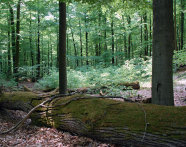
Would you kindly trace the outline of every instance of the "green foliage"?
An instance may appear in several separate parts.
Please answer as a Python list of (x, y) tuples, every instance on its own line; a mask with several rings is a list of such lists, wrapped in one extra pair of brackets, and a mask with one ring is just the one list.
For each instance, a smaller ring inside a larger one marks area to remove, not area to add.
[(3, 89), (8, 89), (6, 88), (11, 89), (15, 89), (16, 87), (16, 83), (14, 79), (12, 78), (8, 80), (8, 79), (5, 74), (1, 73), (0, 74), (0, 87), (3, 87)]
[[(101, 64), (95, 67), (85, 66), (76, 69), (76, 70), (72, 69), (68, 69), (67, 77), (68, 81), (68, 88), (74, 89), (72, 88), (88, 87), (96, 89), (98, 89), (104, 86), (107, 86), (107, 91), (105, 91), (111, 94), (111, 95), (115, 95), (119, 93), (124, 88), (123, 86), (119, 86), (120, 83), (126, 82), (141, 81), (145, 81), (150, 80), (151, 74), (151, 59), (145, 61), (144, 59), (140, 58), (136, 58), (134, 59), (129, 61), (129, 60), (125, 61), (125, 62), (122, 66), (116, 67), (118, 66), (112, 66), (104, 68)], [(39, 81), (36, 85), (36, 88), (46, 89), (49, 88), (54, 88), (58, 87), (58, 72), (54, 71), (48, 76), (44, 76), (44, 78), (40, 80)]]
[(57, 75), (59, 75), (58, 72), (54, 71), (52, 72), (48, 75), (44, 76), (41, 80), (37, 81), (39, 82), (35, 84), (35, 88), (38, 88), (43, 90), (46, 89), (50, 89), (58, 87), (59, 82), (58, 79), (59, 76)]
[(175, 72), (180, 66), (186, 65), (186, 49), (182, 49), (184, 50), (175, 51), (174, 54), (173, 60), (174, 58), (173, 63), (173, 68)]

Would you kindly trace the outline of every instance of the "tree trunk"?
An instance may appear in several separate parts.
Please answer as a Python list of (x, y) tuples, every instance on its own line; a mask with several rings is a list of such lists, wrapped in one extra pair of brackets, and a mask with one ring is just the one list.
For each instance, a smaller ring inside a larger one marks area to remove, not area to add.
[[(32, 15), (30, 10), (30, 17), (29, 30), (29, 41), (30, 53), (31, 65), (33, 68), (34, 64), (34, 56), (32, 44)], [(34, 70), (32, 67), (32, 79), (34, 76)]]
[(11, 26), (10, 25), (11, 21), (9, 15), (7, 19), (8, 23), (8, 34), (7, 32), (8, 38), (8, 47), (7, 45), (8, 49), (8, 69), (7, 74), (9, 78), (12, 74), (12, 68), (11, 55), (11, 49), (10, 36), (10, 32)]
[(174, 40), (175, 46), (175, 50), (178, 50), (177, 43), (177, 32), (176, 27), (177, 29), (176, 25), (177, 27), (176, 22), (177, 22), (176, 19), (176, 0), (174, 0)]
[[(131, 32), (129, 32), (128, 39), (128, 58), (130, 61), (131, 56), (130, 58), (131, 50)], [(128, 21), (129, 27), (130, 29), (131, 19), (129, 15), (127, 21)]]
[[(32, 123), (40, 126), (42, 125), (50, 127), (54, 127), (60, 130), (64, 130), (81, 136), (85, 136), (102, 141), (112, 143), (118, 146), (134, 146), (139, 147), (143, 146), (156, 147), (162, 146), (169, 147), (178, 147), (176, 146), (182, 147), (186, 146), (186, 131), (185, 127), (186, 117), (185, 115), (186, 111), (186, 107), (170, 107), (147, 104), (131, 103), (107, 99), (103, 97), (99, 97), (84, 95), (76, 94), (78, 95), (64, 96), (54, 96), (44, 104), (46, 107), (39, 108), (31, 114)], [(27, 112), (42, 101), (40, 97), (39, 99), (35, 94), (28, 92), (23, 93), (19, 92), (13, 93), (4, 93), (0, 98), (0, 105), (5, 108), (17, 110), (22, 110)]]
[(80, 35), (80, 45), (81, 59), (81, 66), (83, 66), (83, 49), (82, 36), (81, 24), (81, 20), (79, 20), (79, 27), (80, 31), (79, 29), (80, 33), (79, 31)]
[(147, 16), (146, 11), (143, 17), (144, 21), (144, 36), (145, 46), (145, 50), (144, 55), (147, 56), (148, 56), (148, 34), (147, 21)]
[[(151, 13), (150, 15), (150, 20), (149, 24), (150, 22), (149, 31), (150, 31), (149, 33), (150, 37), (149, 35), (150, 39), (151, 42), (152, 38), (152, 24)], [(150, 44), (149, 49), (150, 47), (149, 54), (151, 57), (152, 53), (152, 46), (150, 41)]]
[(184, 9), (185, 3), (184, 5), (185, 1), (183, 0), (181, 0), (181, 10), (182, 8), (181, 15), (181, 39), (180, 43), (181, 41), (180, 46), (181, 50), (183, 49), (184, 41), (183, 43), (184, 37), (184, 11), (183, 13)]
[[(19, 58), (20, 52), (19, 54), (20, 50), (20, 6), (21, 0), (19, 0), (17, 6), (17, 16), (16, 31), (16, 48), (15, 63), (15, 74), (18, 74), (19, 62)], [(16, 75), (16, 79), (18, 82), (18, 75)]]
[(143, 24), (142, 26), (143, 22), (143, 17), (141, 15), (141, 22), (140, 35), (140, 41), (141, 45), (140, 43), (141, 46), (140, 57), (142, 56), (143, 42)]
[(40, 77), (40, 13), (38, 9), (38, 26), (37, 39), (37, 79), (41, 78)]
[(69, 27), (71, 31), (72, 38), (74, 49), (74, 55), (76, 59), (75, 60), (76, 65), (78, 68), (79, 64), (77, 57), (79, 55), (77, 53), (77, 49), (74, 36), (74, 33), (71, 26), (70, 17), (69, 19)]
[(15, 73), (15, 59), (16, 61), (15, 57), (16, 53), (15, 47), (16, 45), (15, 38), (16, 38), (15, 33), (15, 28), (14, 17), (14, 13), (13, 9), (9, 3), (10, 18), (11, 24), (11, 39), (12, 47), (13, 61), (13, 73)]
[(86, 43), (86, 59), (87, 57), (86, 61), (86, 65), (89, 65), (88, 56), (88, 33), (87, 28), (88, 30), (87, 18), (87, 14), (85, 14), (85, 23), (86, 31), (85, 35)]
[(59, 90), (60, 94), (65, 94), (67, 91), (67, 80), (66, 63), (66, 3), (64, 2), (59, 1), (59, 56), (60, 54), (59, 61)]
[(111, 26), (112, 40), (112, 57), (113, 55), (112, 60), (112, 64), (114, 65), (115, 64), (114, 53), (115, 55), (114, 46), (114, 27), (113, 29), (114, 26), (113, 17), (112, 15), (111, 22)]
[(104, 36), (104, 40), (105, 44), (104, 47), (104, 51), (107, 51), (107, 22), (106, 13), (105, 15), (105, 25)]
[(173, 0), (154, 0), (153, 3), (153, 16), (154, 14), (153, 21), (153, 57), (152, 62), (153, 60), (152, 67), (152, 101), (154, 104), (167, 105), (174, 105), (173, 88), (173, 81), (172, 62), (174, 46), (174, 33), (173, 12)]

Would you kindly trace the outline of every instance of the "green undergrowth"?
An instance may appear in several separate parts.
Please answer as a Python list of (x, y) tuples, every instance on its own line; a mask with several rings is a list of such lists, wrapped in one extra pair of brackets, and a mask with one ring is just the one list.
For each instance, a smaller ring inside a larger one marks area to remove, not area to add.
[[(172, 138), (177, 138), (181, 137), (186, 138), (186, 134), (178, 135), (175, 134), (175, 130), (173, 131), (173, 127), (186, 127), (186, 117), (185, 115), (186, 111), (186, 107), (182, 107), (160, 106), (151, 104), (147, 104), (127, 103), (115, 101), (109, 99), (89, 98), (87, 99), (83, 99), (71, 102), (71, 103), (65, 106), (60, 106), (56, 109), (52, 111), (52, 115), (59, 114), (69, 114), (65, 117), (72, 118), (76, 118), (82, 121), (91, 132), (95, 128), (112, 127), (119, 128), (120, 132), (124, 127), (123, 131), (132, 131), (136, 132), (145, 130), (145, 113), (147, 117), (146, 120), (148, 124), (149, 124), (147, 128), (147, 132), (155, 134), (161, 134), (165, 136), (174, 137)], [(78, 96), (74, 96), (63, 99), (59, 99), (54, 102), (53, 105), (54, 106), (58, 105), (72, 98)], [(60, 128), (61, 122), (59, 117), (55, 117), (54, 127)], [(143, 108), (145, 112), (144, 114)], [(171, 132), (171, 128), (172, 130), (173, 132)]]
[[(93, 89), (98, 88), (98, 89), (103, 86), (107, 86), (107, 88), (106, 92), (110, 95), (118, 95), (124, 88), (123, 86), (119, 86), (120, 83), (128, 82), (141, 81), (141, 82), (146, 81), (150, 81), (151, 77), (151, 59), (145, 60), (142, 58), (136, 58), (134, 59), (125, 61), (123, 65), (119, 66), (114, 66), (104, 67), (103, 65), (99, 65), (95, 67), (87, 66), (82, 67), (75, 69), (68, 69), (67, 76), (68, 84), (68, 88), (70, 89), (74, 89), (82, 87), (86, 87), (93, 88)], [(43, 89), (50, 89), (58, 87), (58, 72), (54, 71), (49, 75), (44, 77), (35, 85), (35, 88)]]
[(0, 88), (7, 89), (15, 90), (16, 88), (17, 83), (15, 81), (13, 78), (9, 78), (4, 74), (0, 72)]

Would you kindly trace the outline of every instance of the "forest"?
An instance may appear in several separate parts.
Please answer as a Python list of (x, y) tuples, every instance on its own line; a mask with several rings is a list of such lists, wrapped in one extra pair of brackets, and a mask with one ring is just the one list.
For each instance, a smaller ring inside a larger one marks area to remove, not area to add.
[(77, 146), (98, 146), (102, 147), (129, 146), (186, 146), (186, 140), (186, 69), (186, 1), (182, 0), (0, 0), (0, 121), (0, 146)]

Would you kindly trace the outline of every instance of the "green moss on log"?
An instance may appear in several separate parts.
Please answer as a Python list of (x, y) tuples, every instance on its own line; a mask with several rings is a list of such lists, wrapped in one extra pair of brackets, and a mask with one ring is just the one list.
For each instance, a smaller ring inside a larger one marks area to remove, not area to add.
[[(124, 128), (130, 131), (135, 132), (144, 132), (145, 124), (145, 118), (144, 109), (147, 116), (146, 120), (149, 124), (147, 128), (147, 132), (155, 134), (160, 134), (171, 137), (186, 138), (185, 130), (184, 132), (180, 131), (176, 133), (174, 128), (184, 127), (186, 127), (186, 107), (181, 107), (161, 106), (149, 104), (126, 103), (122, 102), (115, 101), (108, 99), (100, 99), (87, 96), (87, 98), (74, 101), (65, 106), (61, 105), (65, 102), (75, 97), (81, 97), (77, 95), (64, 98), (59, 98), (53, 101), (50, 105), (56, 109), (52, 109), (47, 113), (51, 113), (49, 120), (52, 120), (51, 124), (57, 128), (61, 128), (59, 127), (64, 124), (61, 123), (61, 119), (67, 119), (74, 118), (80, 120), (85, 124), (88, 131), (92, 131), (96, 128), (110, 127), (115, 128), (119, 128), (119, 130), (123, 130), (120, 128)], [(63, 115), (63, 118), (58, 116)], [(179, 134), (182, 133), (182, 135)], [(172, 128), (172, 133), (171, 131)]]
[(7, 93), (3, 93), (0, 97), (0, 103), (3, 102), (7, 101), (11, 102), (9, 101), (14, 102), (15, 100), (15, 102), (19, 101), (26, 102), (31, 102), (31, 100), (38, 97), (35, 93), (31, 92), (9, 92)]

